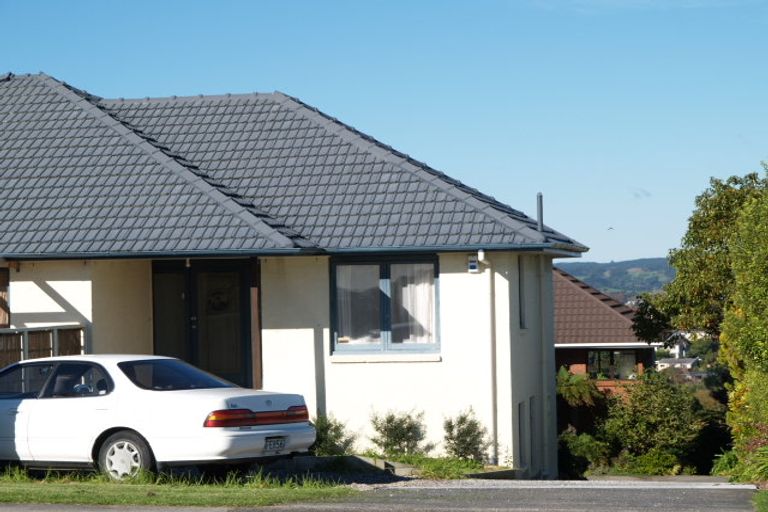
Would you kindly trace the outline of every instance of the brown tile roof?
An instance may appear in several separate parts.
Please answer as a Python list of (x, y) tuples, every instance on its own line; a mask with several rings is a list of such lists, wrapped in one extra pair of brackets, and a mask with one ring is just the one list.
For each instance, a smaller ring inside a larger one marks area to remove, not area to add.
[(601, 344), (638, 343), (642, 342), (634, 334), (631, 328), (634, 310), (601, 292), (558, 268), (553, 268), (554, 296), (555, 344)]

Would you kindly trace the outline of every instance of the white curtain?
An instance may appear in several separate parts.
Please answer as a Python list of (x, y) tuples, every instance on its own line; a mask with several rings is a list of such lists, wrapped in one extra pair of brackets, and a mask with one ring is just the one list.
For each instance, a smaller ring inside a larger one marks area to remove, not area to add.
[(636, 373), (636, 360), (634, 352), (629, 352), (623, 351), (621, 352), (615, 352), (614, 355), (615, 364), (617, 372), (617, 378), (622, 379), (627, 379)]
[(392, 264), (391, 269), (392, 321), (392, 341), (396, 343), (434, 343), (435, 321), (434, 284), (434, 268), (433, 264)]
[(379, 269), (378, 265), (338, 265), (336, 268), (337, 306), (337, 317), (338, 343), (347, 344), (380, 343), (380, 332)]

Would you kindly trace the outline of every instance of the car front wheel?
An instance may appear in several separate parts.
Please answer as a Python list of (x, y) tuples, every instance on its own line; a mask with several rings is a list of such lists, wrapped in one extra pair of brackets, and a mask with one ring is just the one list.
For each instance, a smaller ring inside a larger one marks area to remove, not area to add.
[(108, 437), (102, 445), (99, 454), (99, 466), (102, 472), (115, 481), (135, 478), (142, 472), (147, 472), (153, 470), (153, 457), (148, 445), (139, 435), (129, 431), (120, 431)]

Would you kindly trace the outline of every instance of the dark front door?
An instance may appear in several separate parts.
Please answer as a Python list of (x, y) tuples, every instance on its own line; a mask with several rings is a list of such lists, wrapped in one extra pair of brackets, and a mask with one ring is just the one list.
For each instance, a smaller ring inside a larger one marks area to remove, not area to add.
[(207, 371), (243, 386), (251, 386), (250, 316), (248, 263), (239, 261), (192, 261), (187, 264), (183, 261), (157, 262), (153, 265), (154, 337), (155, 353), (181, 358)]

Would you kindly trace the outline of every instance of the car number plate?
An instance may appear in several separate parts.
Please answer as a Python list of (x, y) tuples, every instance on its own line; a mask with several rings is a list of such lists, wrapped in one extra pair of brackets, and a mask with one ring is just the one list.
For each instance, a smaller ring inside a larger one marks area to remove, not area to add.
[(271, 437), (265, 439), (265, 451), (275, 451), (284, 450), (286, 443), (286, 437)]

